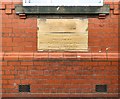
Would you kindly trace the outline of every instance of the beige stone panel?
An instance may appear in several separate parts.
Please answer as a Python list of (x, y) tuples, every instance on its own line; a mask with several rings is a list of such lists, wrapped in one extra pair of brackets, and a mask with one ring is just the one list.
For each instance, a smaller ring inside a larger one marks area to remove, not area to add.
[(44, 50), (43, 51), (49, 50), (56, 51), (54, 50), (59, 51), (87, 51), (88, 47), (88, 20), (86, 19), (45, 19), (47, 20), (38, 19), (38, 29), (39, 27), (38, 34), (38, 50), (40, 51)]
[(86, 22), (89, 20), (85, 19), (80, 19), (82, 20), (78, 19), (47, 19), (41, 20), (43, 19), (38, 19), (38, 24), (39, 26), (38, 27), (40, 32), (81, 32), (81, 33), (86, 31), (84, 30), (87, 30), (86, 26), (87, 28), (87, 26)]

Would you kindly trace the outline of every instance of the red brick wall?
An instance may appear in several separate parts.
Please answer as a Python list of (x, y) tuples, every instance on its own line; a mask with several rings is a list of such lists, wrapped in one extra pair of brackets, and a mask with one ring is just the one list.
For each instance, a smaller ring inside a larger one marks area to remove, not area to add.
[[(110, 14), (104, 19), (98, 19), (99, 15), (93, 16), (89, 16), (89, 29), (88, 27), (89, 34), (88, 38), (89, 42), (88, 45), (90, 49), (88, 53), (77, 53), (79, 52), (71, 53), (63, 53), (37, 52), (37, 16), (29, 16), (25, 19), (20, 19), (20, 17), (15, 14), (15, 10), (14, 4), (21, 4), (21, 1), (17, 2), (3, 2), (0, 8), (0, 12), (2, 16), (2, 74), (2, 89), (3, 97), (117, 97), (118, 95), (118, 55), (117, 57), (118, 49), (118, 10), (118, 1), (112, 2), (105, 2), (106, 4), (110, 4), (110, 9), (111, 7)], [(18, 84), (31, 84), (31, 93), (19, 93), (18, 88)], [(100, 84), (108, 84), (108, 93), (99, 93), (95, 91), (95, 85)], [(109, 48), (107, 53), (106, 48)]]

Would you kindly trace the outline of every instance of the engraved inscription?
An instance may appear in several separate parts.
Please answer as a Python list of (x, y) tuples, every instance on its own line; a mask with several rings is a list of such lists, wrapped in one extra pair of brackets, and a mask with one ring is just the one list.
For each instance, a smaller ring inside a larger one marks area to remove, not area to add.
[(39, 29), (38, 30), (38, 50), (42, 50), (46, 51), (50, 50), (53, 51), (87, 51), (88, 49), (88, 19), (84, 18), (80, 19), (45, 19), (47, 20), (39, 19), (37, 20), (37, 24)]

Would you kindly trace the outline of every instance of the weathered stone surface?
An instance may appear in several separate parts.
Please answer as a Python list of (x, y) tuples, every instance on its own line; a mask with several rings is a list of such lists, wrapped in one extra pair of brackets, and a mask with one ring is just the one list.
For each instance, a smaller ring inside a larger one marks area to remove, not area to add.
[(109, 14), (110, 10), (110, 6), (108, 5), (100, 6), (102, 7), (96, 6), (87, 6), (89, 7), (85, 6), (59, 6), (61, 7), (57, 6), (28, 6), (16, 5), (15, 10), (16, 10), (16, 14), (24, 13), (27, 14), (101, 14), (101, 13), (105, 14)]
[(62, 51), (87, 51), (88, 47), (88, 19), (86, 18), (83, 18), (79, 19), (38, 19), (38, 29), (39, 27), (38, 34), (38, 50), (50, 50), (55, 51), (53, 50)]

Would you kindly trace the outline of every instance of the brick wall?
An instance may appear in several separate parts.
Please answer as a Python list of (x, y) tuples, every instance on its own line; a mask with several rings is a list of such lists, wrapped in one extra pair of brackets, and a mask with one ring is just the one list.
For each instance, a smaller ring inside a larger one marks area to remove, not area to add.
[[(1, 52), (2, 58), (2, 89), (3, 97), (118, 97), (118, 54), (117, 56), (118, 50), (118, 18), (119, 14), (118, 5), (118, 1), (110, 2), (106, 1), (105, 3), (110, 5), (110, 14), (103, 19), (99, 19), (97, 14), (96, 16), (89, 15), (89, 24), (88, 32), (89, 30), (88, 40), (89, 52), (85, 53), (73, 52), (75, 53), (61, 52), (37, 52), (37, 15), (29, 16), (25, 19), (21, 19), (18, 15), (15, 14), (15, 4), (22, 4), (21, 0), (18, 2), (2, 2), (2, 5), (0, 7), (0, 12), (2, 16), (2, 54)], [(29, 84), (31, 88), (31, 92), (29, 93), (23, 92), (25, 93), (20, 93), (18, 89), (18, 85), (25, 85)], [(105, 83), (108, 87), (107, 92), (100, 93), (95, 91), (95, 85), (104, 85)]]

